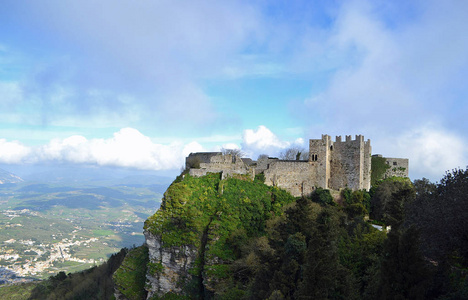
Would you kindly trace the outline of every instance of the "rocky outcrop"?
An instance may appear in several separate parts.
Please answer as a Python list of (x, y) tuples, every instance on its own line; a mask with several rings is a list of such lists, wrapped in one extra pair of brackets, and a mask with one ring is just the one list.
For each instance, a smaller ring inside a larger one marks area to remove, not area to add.
[(185, 283), (190, 280), (192, 275), (188, 272), (194, 265), (197, 255), (197, 250), (192, 247), (186, 245), (178, 247), (164, 247), (161, 241), (161, 237), (153, 234), (148, 231), (144, 231), (146, 242), (149, 252), (149, 266), (147, 274), (147, 282), (148, 300), (155, 294), (161, 296), (169, 292), (180, 293)]

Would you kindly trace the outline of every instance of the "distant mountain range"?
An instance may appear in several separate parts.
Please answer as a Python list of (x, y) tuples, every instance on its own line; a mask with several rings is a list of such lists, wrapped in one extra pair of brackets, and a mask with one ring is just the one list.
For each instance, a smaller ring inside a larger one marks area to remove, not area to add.
[(14, 174), (9, 172), (2, 169), (0, 169), (0, 184), (13, 183), (19, 183), (24, 181), (22, 178)]

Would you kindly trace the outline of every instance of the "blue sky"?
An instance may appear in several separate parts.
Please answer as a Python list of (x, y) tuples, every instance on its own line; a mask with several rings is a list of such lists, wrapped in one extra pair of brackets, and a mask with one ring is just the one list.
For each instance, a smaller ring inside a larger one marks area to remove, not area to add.
[(320, 138), (321, 134), (340, 135), (361, 134), (372, 140), (373, 152), (392, 157), (409, 157), (412, 178), (427, 177), (436, 181), (449, 169), (467, 165), (468, 64), (468, 4), (464, 1), (147, 1), (14, 1), (4, 0), (0, 12), (0, 163), (14, 165), (47, 163), (110, 166), (161, 171), (178, 170), (183, 164), (183, 157), (193, 151), (212, 151), (223, 147), (238, 147), (255, 159), (261, 152), (273, 155), (292, 145), (305, 146), (308, 138)]

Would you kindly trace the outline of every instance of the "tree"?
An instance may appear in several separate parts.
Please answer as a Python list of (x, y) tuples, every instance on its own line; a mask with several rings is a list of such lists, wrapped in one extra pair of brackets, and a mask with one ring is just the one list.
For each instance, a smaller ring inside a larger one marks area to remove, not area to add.
[(406, 206), (414, 202), (415, 198), (415, 192), (413, 187), (409, 185), (392, 184), (393, 188), (398, 187), (398, 190), (392, 192), (385, 206), (384, 215), (384, 220), (387, 225), (391, 225), (391, 230), (385, 243), (382, 259), (380, 289), (380, 295), (383, 295), (382, 299), (427, 299), (428, 288), (431, 286), (431, 272), (428, 264), (424, 259), (420, 249), (419, 236), (420, 238), (419, 230), (414, 226), (404, 226), (405, 216), (407, 212)]
[(432, 194), (436, 191), (437, 187), (437, 185), (431, 182), (426, 178), (421, 178), (423, 179), (416, 179), (413, 183), (413, 184), (416, 194), (417, 197), (423, 197)]
[(427, 295), (431, 286), (431, 274), (430, 269), (420, 250), (419, 237), (419, 232), (414, 226), (407, 228), (392, 228), (385, 243), (382, 259), (380, 285), (379, 293), (382, 299), (428, 299)]
[(436, 188), (426, 180), (418, 183), (417, 187), (419, 188), (418, 197), (415, 202), (409, 209), (410, 219), (407, 221), (412, 224), (416, 224), (421, 230), (421, 237), (425, 254), (435, 260), (440, 260), (453, 255), (460, 257), (463, 265), (468, 266), (468, 167), (466, 170), (456, 169), (451, 172), (447, 172)]
[(303, 148), (299, 147), (291, 147), (286, 149), (285, 149), (279, 154), (280, 159), (285, 160), (308, 160), (309, 153)]
[(326, 208), (318, 215), (305, 255), (305, 260), (303, 268), (303, 277), (296, 294), (299, 295), (298, 299), (354, 299), (354, 293), (350, 278), (350, 272), (341, 265), (339, 261), (338, 251), (339, 229), (339, 216), (332, 208)]
[(372, 219), (384, 221), (386, 218), (389, 211), (388, 205), (392, 200), (393, 194), (401, 190), (408, 189), (412, 189), (410, 182), (391, 179), (386, 179), (380, 183), (373, 193), (370, 203), (371, 209), (370, 216)]
[(240, 149), (233, 149), (221, 148), (221, 151), (223, 155), (231, 155), (241, 157), (245, 156), (245, 153)]

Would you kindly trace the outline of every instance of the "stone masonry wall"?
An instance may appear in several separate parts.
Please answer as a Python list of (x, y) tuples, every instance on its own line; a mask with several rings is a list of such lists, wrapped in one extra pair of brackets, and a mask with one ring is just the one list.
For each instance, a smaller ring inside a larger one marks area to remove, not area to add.
[(277, 186), (290, 192), (293, 196), (298, 197), (311, 194), (315, 188), (317, 180), (315, 176), (317, 164), (316, 162), (298, 161), (278, 161), (271, 164), (269, 168), (264, 172), (265, 176), (265, 184), (271, 186)]
[(400, 158), (386, 158), (385, 157), (387, 165), (391, 167), (385, 172), (384, 177), (385, 178), (394, 177), (392, 176), (403, 177), (408, 177), (409, 165), (409, 161), (408, 159)]
[(267, 158), (261, 159), (256, 162), (255, 173), (256, 175), (261, 173), (268, 169), (270, 165), (278, 161), (280, 159), (276, 158), (269, 158), (271, 157)]
[(214, 155), (207, 155), (207, 153), (201, 153), (200, 157), (197, 156), (198, 153), (191, 153), (187, 159), (196, 160), (201, 161), (199, 164), (199, 168), (190, 168), (188, 173), (192, 176), (197, 177), (205, 176), (207, 173), (218, 173), (222, 172), (223, 179), (228, 176), (235, 174), (248, 174), (253, 176), (253, 170), (246, 166), (240, 157), (234, 155), (228, 154), (224, 155), (220, 153), (214, 153)]

